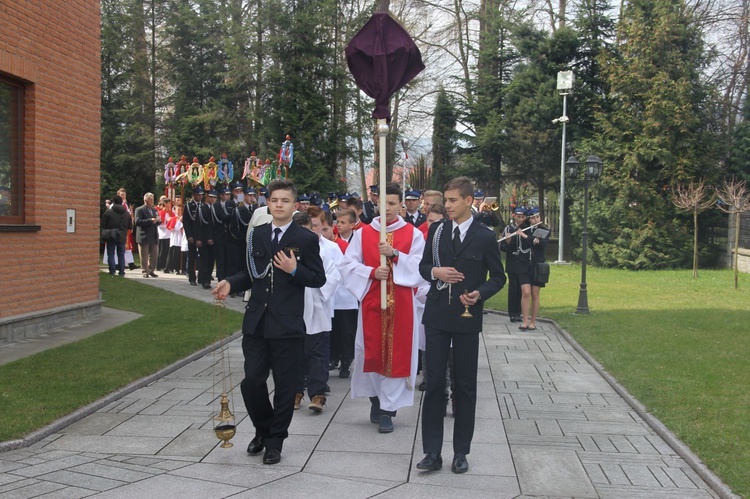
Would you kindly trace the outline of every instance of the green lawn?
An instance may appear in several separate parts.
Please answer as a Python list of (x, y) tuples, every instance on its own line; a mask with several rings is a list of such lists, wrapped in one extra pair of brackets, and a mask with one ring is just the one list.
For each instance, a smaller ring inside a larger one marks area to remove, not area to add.
[[(700, 270), (698, 279), (693, 279), (691, 270), (642, 272), (592, 268), (587, 268), (589, 315), (576, 315), (581, 266), (552, 266), (550, 282), (541, 294), (541, 316), (553, 319), (565, 329), (642, 403), (683, 441), (738, 494), (750, 497), (750, 275), (740, 274), (739, 290), (733, 289), (733, 272)], [(506, 310), (507, 294), (504, 290), (489, 301), (489, 307)]]
[(218, 327), (216, 306), (184, 297), (136, 282), (101, 274), (100, 283), (106, 306), (141, 313), (144, 317), (77, 342), (43, 352), (0, 367), (0, 441), (19, 438), (138, 379), (153, 373), (241, 328), (242, 314), (222, 308), (222, 329)]

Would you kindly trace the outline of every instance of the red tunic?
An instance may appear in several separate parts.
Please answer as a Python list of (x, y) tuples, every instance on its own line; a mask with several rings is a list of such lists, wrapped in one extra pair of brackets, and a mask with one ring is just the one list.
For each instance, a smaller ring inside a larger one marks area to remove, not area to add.
[[(413, 297), (413, 288), (393, 284), (393, 271), (387, 281), (373, 280), (362, 302), (362, 317), (365, 358), (364, 363), (364, 372), (374, 372), (387, 377), (400, 378), (409, 377), (411, 372), (412, 343), (414, 322)], [(380, 255), (377, 248), (380, 238), (379, 231), (366, 224), (361, 231), (363, 265), (376, 268), (380, 266)], [(405, 226), (387, 234), (387, 242), (400, 252), (408, 254), (411, 248), (414, 226), (409, 223)], [(387, 310), (381, 310), (381, 297), (380, 286), (383, 281), (387, 286)], [(392, 262), (387, 259), (387, 265), (392, 267)]]

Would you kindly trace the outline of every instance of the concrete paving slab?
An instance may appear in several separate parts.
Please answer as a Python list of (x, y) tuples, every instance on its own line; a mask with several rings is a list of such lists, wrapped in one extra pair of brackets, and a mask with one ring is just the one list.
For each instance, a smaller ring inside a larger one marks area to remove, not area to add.
[(96, 412), (87, 417), (76, 422), (66, 428), (61, 429), (59, 433), (74, 435), (103, 435), (134, 416), (131, 414), (122, 414), (102, 412)]
[(520, 491), (517, 477), (488, 476), (484, 475), (454, 474), (450, 470), (450, 461), (444, 461), (443, 468), (438, 471), (420, 471), (415, 469), (410, 476), (409, 483), (454, 488), (462, 490), (456, 497), (474, 497), (475, 493), (483, 495), (489, 492), (495, 497), (517, 497)]
[(100, 491), (109, 490), (126, 484), (126, 482), (82, 473), (78, 473), (68, 470), (61, 470), (45, 475), (43, 480), (50, 482)]
[[(426, 484), (408, 483), (388, 490), (377, 496), (378, 498), (397, 499), (453, 499), (466, 496), (467, 490), (453, 487)], [(472, 490), (471, 495), (472, 499), (501, 499), (505, 498), (510, 499), (516, 497), (517, 492), (508, 492), (488, 490), (482, 491)]]
[(401, 454), (411, 455), (414, 440), (416, 427), (406, 428), (401, 428), (397, 431), (387, 434), (377, 433), (378, 425), (370, 424), (368, 428), (357, 425), (332, 423), (325, 433), (316, 447), (316, 451), (369, 452), (376, 453)]
[(3, 497), (24, 499), (25, 498), (34, 498), (39, 496), (66, 488), (63, 484), (46, 481), (27, 480), (27, 481), (13, 483), (2, 487), (0, 487), (0, 493)]
[(77, 487), (66, 487), (55, 491), (37, 496), (34, 499), (77, 499), (85, 497), (89, 497), (96, 494), (97, 491), (85, 489)]
[(174, 476), (180, 476), (205, 481), (237, 486), (247, 488), (255, 488), (267, 483), (276, 481), (299, 472), (291, 469), (273, 466), (257, 467), (250, 469), (246, 466), (202, 463), (197, 463), (179, 469), (171, 473)]
[(178, 497), (182, 499), (202, 499), (218, 497), (225, 497), (242, 492), (244, 488), (213, 482), (193, 479), (165, 474), (145, 480), (125, 485), (98, 495), (97, 499), (122, 499), (168, 497)]
[(522, 492), (527, 495), (548, 496), (563, 496), (587, 498), (594, 498), (598, 497), (595, 489), (584, 469), (575, 452), (571, 451), (520, 446), (513, 446), (511, 450), (518, 474), (518, 478)]
[(614, 393), (614, 389), (599, 375), (595, 373), (584, 374), (582, 373), (551, 373), (550, 378), (558, 392), (596, 393)]
[(322, 475), (347, 478), (368, 478), (379, 479), (386, 478), (393, 481), (400, 482), (407, 482), (412, 455), (323, 451), (316, 451), (310, 459), (304, 471)]
[(507, 381), (515, 381), (538, 382), (542, 381), (542, 379), (539, 372), (534, 365), (520, 364), (503, 364), (496, 362), (490, 362), (493, 366), (493, 371), (497, 374), (498, 378)]
[(88, 436), (64, 435), (62, 437), (49, 445), (48, 448), (69, 450), (83, 452), (87, 451), (100, 452), (105, 452), (129, 454), (154, 454), (169, 443), (172, 439), (163, 437)]
[(264, 498), (273, 499), (288, 497), (303, 497), (307, 499), (329, 499), (333, 497), (343, 497), (355, 499), (372, 497), (389, 488), (389, 486), (380, 485), (354, 480), (348, 480), (326, 476), (321, 476), (310, 473), (297, 473), (284, 478), (249, 490), (234, 497), (238, 499), (260, 499)]
[(156, 454), (160, 456), (174, 456), (204, 458), (212, 449), (222, 442), (216, 436), (212, 429), (202, 430), (195, 430), (189, 429), (184, 431)]

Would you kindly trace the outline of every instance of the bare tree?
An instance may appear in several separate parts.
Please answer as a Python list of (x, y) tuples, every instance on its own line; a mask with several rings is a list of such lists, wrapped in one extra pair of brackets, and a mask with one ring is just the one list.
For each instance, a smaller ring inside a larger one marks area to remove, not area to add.
[(740, 221), (741, 214), (750, 210), (750, 192), (747, 187), (745, 181), (739, 181), (735, 179), (729, 181), (725, 179), (717, 192), (718, 199), (717, 203), (717, 207), (722, 211), (729, 214), (734, 214), (735, 218), (734, 257), (733, 261), (734, 273), (734, 288), (738, 289), (738, 263), (739, 243)]
[(713, 206), (715, 202), (715, 195), (710, 193), (710, 189), (703, 180), (697, 184), (691, 182), (687, 187), (679, 184), (673, 194), (672, 199), (673, 203), (681, 210), (693, 213), (694, 229), (693, 271), (693, 278), (697, 278), (698, 258), (698, 214)]

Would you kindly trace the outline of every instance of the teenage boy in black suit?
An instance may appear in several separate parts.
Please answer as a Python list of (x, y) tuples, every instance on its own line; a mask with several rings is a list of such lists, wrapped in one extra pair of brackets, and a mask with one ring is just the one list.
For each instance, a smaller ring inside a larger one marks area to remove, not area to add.
[[(242, 397), (257, 433), (246, 450), (251, 454), (257, 454), (266, 449), (263, 459), (264, 464), (274, 464), (280, 461), (283, 442), (288, 435), (288, 428), (293, 416), (296, 390), (303, 358), (305, 329), (303, 316), (305, 287), (320, 288), (326, 281), (317, 235), (292, 223), (297, 193), (292, 181), (280, 179), (268, 184), (268, 207), (273, 218), (272, 222), (249, 230), (247, 236), (250, 267), (220, 282), (212, 293), (220, 300), (232, 293), (239, 293), (252, 288), (243, 322), (243, 347), (245, 378), (241, 384)], [(270, 369), (273, 373), (275, 392), (272, 407), (269, 397), (267, 382)]]
[[(472, 183), (467, 177), (458, 177), (447, 182), (444, 187), (445, 204), (450, 220), (433, 223), (430, 227), (420, 268), (421, 276), (431, 283), (422, 322), (425, 326), (426, 342), (426, 371), (428, 380), (422, 414), (422, 435), (425, 458), (416, 465), (419, 470), (437, 470), (441, 468), (445, 403), (445, 375), (449, 351), (452, 341), (455, 391), (455, 420), (453, 440), (454, 455), (451, 470), (456, 473), (464, 473), (469, 470), (466, 456), (469, 452), (474, 430), (475, 416), (479, 337), (482, 327), (483, 303), (502, 288), (506, 281), (495, 235), (491, 229), (473, 219), (471, 210), (474, 190)], [(466, 305), (472, 318), (461, 317)], [(433, 245), (437, 245), (437, 256), (433, 252)]]

